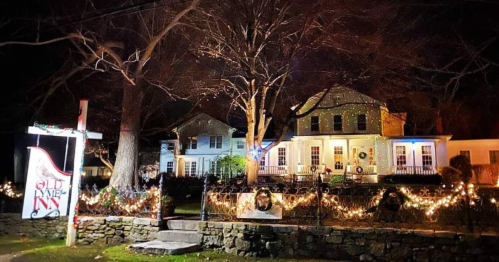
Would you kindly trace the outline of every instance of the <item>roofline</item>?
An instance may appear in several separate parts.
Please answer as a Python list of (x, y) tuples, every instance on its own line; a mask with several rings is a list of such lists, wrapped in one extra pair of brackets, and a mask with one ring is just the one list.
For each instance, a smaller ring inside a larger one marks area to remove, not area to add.
[(462, 139), (454, 140), (450, 140), (450, 142), (461, 142), (478, 141), (499, 141), (499, 138), (483, 138), (481, 139)]
[(392, 139), (447, 139), (448, 142), (451, 139), (452, 135), (427, 135), (425, 136), (388, 136), (385, 138)]

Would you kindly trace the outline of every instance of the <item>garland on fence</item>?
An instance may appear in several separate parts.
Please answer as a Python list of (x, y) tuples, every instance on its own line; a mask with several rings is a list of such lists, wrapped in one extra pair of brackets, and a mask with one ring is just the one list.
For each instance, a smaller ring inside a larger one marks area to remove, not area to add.
[(0, 186), (0, 193), (2, 193), (6, 195), (7, 197), (14, 198), (19, 198), (23, 196), (23, 193), (19, 193), (15, 192), (14, 188), (12, 187), (12, 183), (9, 181)]
[(138, 200), (133, 203), (125, 203), (122, 197), (117, 189), (113, 187), (108, 187), (101, 190), (98, 195), (91, 197), (84, 194), (80, 194), (80, 200), (84, 202), (88, 206), (94, 206), (98, 204), (106, 207), (110, 207), (112, 206), (117, 207), (123, 212), (127, 214), (131, 214), (139, 211), (142, 209), (146, 202), (151, 201), (151, 216), (155, 217), (160, 208), (160, 203), (159, 199), (160, 195), (160, 190), (154, 187), (148, 190), (143, 193), (139, 200)]
[[(455, 205), (460, 201), (469, 199), (469, 205), (474, 206), (479, 197), (476, 193), (474, 185), (461, 183), (448, 195), (440, 198), (438, 201), (421, 196), (412, 194), (410, 188), (400, 187), (391, 187), (387, 189), (382, 189), (374, 198), (373, 206), (369, 208), (363, 207), (354, 208), (341, 205), (337, 199), (336, 195), (323, 194), (322, 203), (326, 206), (343, 213), (347, 218), (363, 218), (373, 213), (380, 208), (384, 208), (393, 212), (397, 212), (403, 208), (415, 208), (420, 210), (424, 210), (427, 216), (432, 216), (438, 209)], [(287, 211), (291, 210), (300, 205), (309, 206), (317, 195), (315, 192), (311, 192), (298, 198), (293, 198), (288, 201), (269, 193), (273, 203), (282, 207)], [(220, 193), (211, 192), (208, 199), (215, 205), (233, 209), (244, 209), (247, 205), (254, 204), (247, 200), (234, 206), (231, 205), (230, 201), (224, 200), (220, 200)], [(257, 195), (266, 192), (270, 192), (267, 187), (262, 189), (253, 191), (255, 195), (254, 201)], [(497, 204), (495, 197), (489, 200), (493, 204)]]

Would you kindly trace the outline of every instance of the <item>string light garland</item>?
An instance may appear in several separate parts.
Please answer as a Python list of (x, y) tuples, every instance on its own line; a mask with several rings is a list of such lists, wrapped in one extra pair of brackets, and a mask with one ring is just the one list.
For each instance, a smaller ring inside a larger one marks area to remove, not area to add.
[[(397, 192), (401, 193), (407, 200), (404, 204), (404, 208), (414, 208), (425, 211), (425, 214), (430, 218), (439, 208), (445, 208), (456, 205), (460, 202), (469, 200), (469, 205), (472, 206), (476, 205), (475, 201), (480, 199), (475, 190), (474, 184), (466, 184), (462, 181), (456, 188), (452, 190), (450, 194), (439, 198), (439, 200), (429, 199), (426, 194), (418, 195), (412, 194), (410, 188), (404, 187), (397, 188)], [(341, 205), (338, 200), (336, 195), (330, 195), (326, 193), (322, 198), (322, 204), (326, 207), (328, 207), (343, 213), (346, 218), (364, 218), (374, 213), (369, 211), (367, 207), (350, 207)], [(276, 205), (281, 206), (288, 211), (292, 210), (300, 205), (305, 206), (311, 205), (318, 194), (311, 192), (299, 197), (292, 197), (287, 200), (272, 196), (272, 200)], [(222, 193), (210, 192), (208, 200), (216, 206), (223, 206), (232, 210), (236, 209), (241, 210), (252, 203), (248, 200), (244, 200), (242, 203), (232, 206), (230, 201), (226, 200), (219, 200), (223, 198)], [(380, 189), (378, 194), (374, 196), (373, 201), (374, 206), (379, 206), (382, 199), (386, 191), (385, 189)], [(496, 198), (490, 198), (490, 203), (498, 205)], [(255, 193), (256, 189), (252, 192)]]
[(9, 181), (2, 185), (0, 185), (0, 193), (2, 193), (6, 195), (7, 197), (14, 198), (19, 198), (23, 196), (23, 195), (24, 194), (15, 192), (10, 181)]
[(116, 189), (112, 187), (109, 187), (102, 190), (98, 195), (90, 197), (85, 194), (80, 194), (80, 200), (88, 206), (93, 207), (99, 204), (100, 205), (117, 207), (121, 211), (128, 215), (134, 213), (141, 211), (146, 203), (150, 202), (151, 210), (151, 217), (154, 218), (160, 209), (160, 192), (159, 188), (153, 187), (143, 193), (141, 198), (137, 201), (132, 203), (124, 203), (121, 197), (117, 193), (115, 197), (109, 197), (105, 194), (111, 194)]

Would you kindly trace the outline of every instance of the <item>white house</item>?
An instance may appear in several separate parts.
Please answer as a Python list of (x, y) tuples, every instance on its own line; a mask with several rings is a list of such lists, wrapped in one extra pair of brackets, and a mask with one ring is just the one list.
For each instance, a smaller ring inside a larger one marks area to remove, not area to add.
[(173, 130), (177, 137), (176, 139), (161, 140), (160, 168), (160, 172), (174, 173), (178, 176), (199, 176), (214, 173), (217, 168), (217, 158), (227, 155), (238, 155), (245, 156), (245, 141), (244, 137), (238, 138), (235, 132), (237, 129), (230, 126), (226, 123), (210, 116), (204, 113), (200, 113), (192, 117), (187, 119), (178, 124)]
[(469, 158), (472, 165), (485, 164), (499, 164), (499, 139), (477, 139), (473, 140), (453, 140), (449, 141), (448, 146), (448, 156), (449, 160), (453, 157), (457, 155), (464, 155)]
[[(436, 174), (439, 167), (448, 165), (447, 143), (451, 136), (429, 136), (412, 137), (404, 136), (405, 113), (390, 113), (385, 104), (349, 88), (343, 87), (333, 87), (320, 102), (326, 90), (310, 98), (300, 112), (305, 112), (320, 101), (319, 105), (307, 116), (297, 120), (295, 134), (288, 140), (282, 142), (261, 158), (260, 175), (279, 174), (292, 174), (307, 176), (318, 172), (323, 173), (330, 169), (332, 174), (349, 174), (359, 177), (365, 182), (377, 182), (378, 176), (393, 174)], [(245, 155), (245, 137), (234, 138), (233, 134), (236, 129), (205, 114), (199, 114), (174, 129), (178, 139), (164, 140), (161, 145), (160, 172), (173, 172), (178, 175), (199, 175), (209, 173), (216, 157), (222, 155)]]

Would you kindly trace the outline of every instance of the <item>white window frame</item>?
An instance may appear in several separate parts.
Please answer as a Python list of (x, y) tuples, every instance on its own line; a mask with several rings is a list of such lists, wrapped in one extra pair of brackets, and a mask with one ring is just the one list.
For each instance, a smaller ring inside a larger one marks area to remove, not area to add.
[[(185, 161), (184, 164), (184, 172), (185, 176), (195, 176), (197, 172), (197, 165), (196, 161)], [(194, 165), (194, 171), (192, 168)], [(192, 172), (193, 171), (195, 172)]]
[(422, 146), (431, 146), (432, 162), (432, 167), (436, 170), (437, 162), (437, 158), (435, 149), (435, 145), (434, 141), (409, 142), (405, 142), (399, 141), (401, 142), (393, 142), (393, 166), (397, 167), (397, 161), (396, 146), (406, 146), (406, 166), (412, 166), (421, 167), (423, 166), (422, 159)]
[[(310, 121), (310, 131), (313, 132), (320, 132), (320, 117), (318, 116), (311, 116)], [(317, 118), (317, 130), (313, 130), (312, 128), (313, 124), (315, 127), (315, 125), (312, 121), (313, 118)]]
[[(368, 117), (366, 113), (362, 114), (358, 114), (357, 117), (357, 131), (367, 131), (368, 128), (367, 127)], [(365, 121), (364, 122), (365, 128), (363, 129), (359, 129), (359, 123), (360, 125), (359, 118), (362, 115), (366, 116), (365, 117)]]
[[(168, 149), (166, 150), (173, 151), (175, 150), (175, 142), (167, 142), (166, 148)], [(172, 145), (172, 149), (170, 149), (170, 145)]]
[[(343, 117), (340, 113), (339, 115), (333, 115), (333, 131), (336, 132), (342, 132), (343, 130)], [(340, 121), (339, 123), (341, 128), (338, 130), (336, 130), (335, 125), (336, 127), (335, 117), (340, 117)]]
[(220, 149), (222, 148), (223, 136), (210, 136), (210, 148), (215, 149), (213, 148)]
[[(174, 162), (172, 161), (168, 161), (166, 164), (166, 172), (169, 173), (173, 173), (174, 171)], [(169, 171), (169, 169), (170, 167), (171, 169), (171, 171)], [(171, 163), (171, 167), (170, 166)]]
[[(421, 160), (423, 168), (428, 167), (428, 166), (433, 167), (434, 165), (435, 159), (432, 152), (432, 148), (431, 145), (421, 145)], [(431, 165), (425, 165), (425, 156), (429, 156), (431, 161)], [(429, 154), (424, 154), (423, 151), (423, 147), (430, 147), (430, 151)]]
[(472, 153), (470, 149), (459, 149), (458, 151), (458, 155), (461, 155), (461, 152), (464, 151), (468, 151), (469, 153), (469, 160), (471, 164), (472, 154)]
[[(406, 168), (408, 165), (408, 147), (405, 145), (394, 145), (394, 156), (395, 154), (394, 162), (394, 166), (396, 166), (398, 168)], [(398, 162), (399, 156), (404, 156), (404, 155), (402, 155), (405, 154), (405, 160), (405, 165), (399, 165), (399, 160)], [(403, 147), (404, 149), (403, 153), (403, 154), (400, 154), (399, 155), (397, 148), (399, 147)]]
[[(319, 166), (321, 161), (320, 162), (321, 158), (321, 147), (316, 145), (312, 145), (311, 147), (310, 145), (310, 165), (317, 166)], [(318, 164), (314, 164), (313, 158), (314, 160), (313, 156), (316, 156), (314, 155), (313, 154), (313, 148), (318, 148), (318, 152), (317, 157)]]
[[(334, 170), (343, 170), (344, 168), (344, 149), (343, 145), (336, 145), (334, 146), (333, 147), (333, 154), (334, 166)], [(341, 159), (340, 164), (338, 167), (336, 164), (337, 148), (340, 148), (341, 152)]]
[(236, 148), (239, 149), (244, 149), (244, 143), (245, 145), (244, 141), (238, 140), (236, 144)]
[(499, 164), (499, 155), (496, 163), (492, 163), (491, 160), (492, 160), (491, 157), (491, 153), (494, 152), (499, 152), (499, 149), (496, 150), (492, 149), (494, 150), (489, 150), (489, 164)]
[[(287, 148), (285, 147), (279, 147), (278, 150), (278, 166), (286, 166), (287, 164)], [(282, 154), (281, 150), (285, 151), (284, 152), (284, 154)]]
[[(197, 146), (198, 142), (197, 144), (198, 139), (197, 136), (191, 136), (193, 137), (188, 137), (187, 149), (194, 150), (198, 149), (197, 148)], [(195, 148), (192, 146), (195, 145)]]

